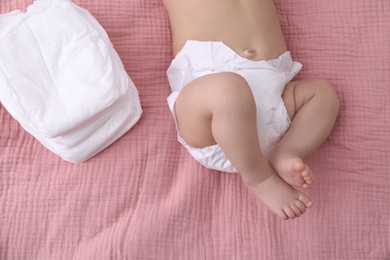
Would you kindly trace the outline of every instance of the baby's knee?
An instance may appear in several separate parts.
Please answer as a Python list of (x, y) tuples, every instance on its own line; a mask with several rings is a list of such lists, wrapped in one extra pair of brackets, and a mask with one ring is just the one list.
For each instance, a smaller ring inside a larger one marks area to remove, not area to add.
[(330, 92), (333, 91), (333, 87), (330, 81), (326, 79), (312, 79), (312, 85), (314, 85), (316, 89), (316, 91), (320, 92), (322, 91), (326, 93), (326, 92)]
[(324, 79), (316, 79), (316, 90), (319, 96), (331, 107), (338, 112), (340, 108), (340, 103), (339, 98), (335, 89), (331, 83), (328, 80)]

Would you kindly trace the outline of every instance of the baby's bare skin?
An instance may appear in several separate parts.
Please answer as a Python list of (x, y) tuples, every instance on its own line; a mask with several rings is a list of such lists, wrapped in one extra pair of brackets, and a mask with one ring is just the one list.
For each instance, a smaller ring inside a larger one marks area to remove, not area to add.
[[(250, 97), (241, 104), (222, 106), (220, 93), (232, 98), (233, 102), (248, 89), (245, 82), (231, 74), (219, 73), (194, 80), (183, 89), (176, 100), (175, 107), (179, 130), (185, 141), (192, 147), (204, 147), (218, 143), (231, 162), (239, 170), (244, 181), (257, 197), (272, 211), (283, 219), (290, 219), (301, 216), (312, 204), (312, 200), (306, 195), (293, 187), (309, 187), (313, 180), (313, 174), (302, 159), (320, 146), (332, 129), (338, 110), (338, 99), (327, 82), (319, 80), (292, 82), (286, 86), (283, 96), (287, 111), (292, 121), (291, 127), (271, 154), (267, 158), (261, 153), (260, 144), (253, 140), (258, 140), (255, 123), (256, 114)], [(253, 60), (268, 60), (276, 58), (287, 51), (287, 46), (281, 30), (276, 9), (273, 0), (164, 0), (171, 24), (173, 43), (173, 55), (177, 54), (188, 40), (209, 41), (222, 41), (241, 56)], [(318, 110), (324, 111), (325, 118), (318, 117)], [(241, 117), (228, 117), (241, 111)], [(246, 126), (239, 129), (235, 126)], [(237, 93), (233, 93), (240, 86)]]
[(269, 60), (277, 57), (285, 52), (287, 48), (280, 26), (275, 6), (272, 0), (164, 0), (164, 2), (170, 18), (173, 41), (173, 48), (175, 56), (181, 49), (187, 40), (214, 41), (222, 41), (242, 56), (254, 60)]

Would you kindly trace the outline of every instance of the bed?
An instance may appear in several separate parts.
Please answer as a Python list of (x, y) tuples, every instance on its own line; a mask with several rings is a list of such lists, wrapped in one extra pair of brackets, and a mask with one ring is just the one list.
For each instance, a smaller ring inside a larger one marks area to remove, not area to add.
[[(137, 87), (143, 111), (140, 121), (116, 142), (89, 160), (78, 164), (66, 162), (46, 149), (14, 120), (4, 107), (0, 106), (0, 259), (290, 259), (390, 259), (390, 115), (390, 1), (345, 0), (341, 1), (276, 0), (283, 31), (294, 58), (305, 66), (297, 78), (325, 77), (333, 84), (341, 100), (341, 111), (332, 134), (320, 149), (307, 160), (316, 177), (314, 186), (308, 192), (316, 203), (305, 215), (292, 221), (282, 221), (267, 210), (247, 189), (238, 175), (208, 170), (197, 164), (177, 141), (175, 127), (166, 100), (170, 92), (165, 72), (171, 60), (171, 38), (168, 19), (161, 0), (74, 0), (78, 5), (89, 10), (106, 30), (128, 73)], [(18, 9), (24, 10), (33, 0), (1, 0), (0, 13)]]

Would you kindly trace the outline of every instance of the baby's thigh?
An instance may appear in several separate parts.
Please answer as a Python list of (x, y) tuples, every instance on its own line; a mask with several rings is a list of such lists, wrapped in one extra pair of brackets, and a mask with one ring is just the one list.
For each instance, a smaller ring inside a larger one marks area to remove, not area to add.
[(194, 80), (182, 89), (175, 103), (175, 112), (179, 130), (183, 138), (190, 146), (199, 148), (212, 145), (216, 143), (212, 133), (212, 123), (213, 115), (216, 111), (225, 110), (226, 106), (231, 106), (238, 97), (246, 92), (251, 93), (246, 81), (238, 74), (227, 72), (206, 75)]
[(295, 87), (298, 82), (296, 81), (294, 81), (287, 84), (282, 95), (283, 101), (290, 119), (292, 120), (294, 117), (297, 111), (296, 107), (295, 92)]

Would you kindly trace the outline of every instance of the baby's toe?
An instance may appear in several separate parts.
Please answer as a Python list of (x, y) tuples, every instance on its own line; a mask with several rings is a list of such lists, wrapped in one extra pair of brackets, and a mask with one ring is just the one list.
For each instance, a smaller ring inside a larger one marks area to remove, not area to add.
[(305, 167), (301, 172), (302, 177), (307, 178), (311, 178), (311, 174), (312, 176), (310, 169), (307, 167)]
[(295, 205), (291, 205), (290, 207), (295, 214), (296, 217), (298, 217), (302, 215), (302, 213), (300, 209), (296, 206)]
[(306, 208), (312, 207), (313, 203), (311, 199), (305, 195), (304, 194), (300, 194), (298, 199), (304, 204)]
[(306, 206), (301, 201), (297, 200), (295, 203), (295, 206), (299, 208), (302, 213), (305, 213), (306, 211)]
[(283, 209), (284, 213), (286, 214), (289, 219), (294, 219), (296, 216), (295, 212), (289, 207), (287, 207)]
[(312, 173), (308, 167), (304, 167), (306, 168), (301, 172), (301, 176), (302, 176), (304, 181), (307, 185), (308, 187), (313, 181), (313, 177)]

